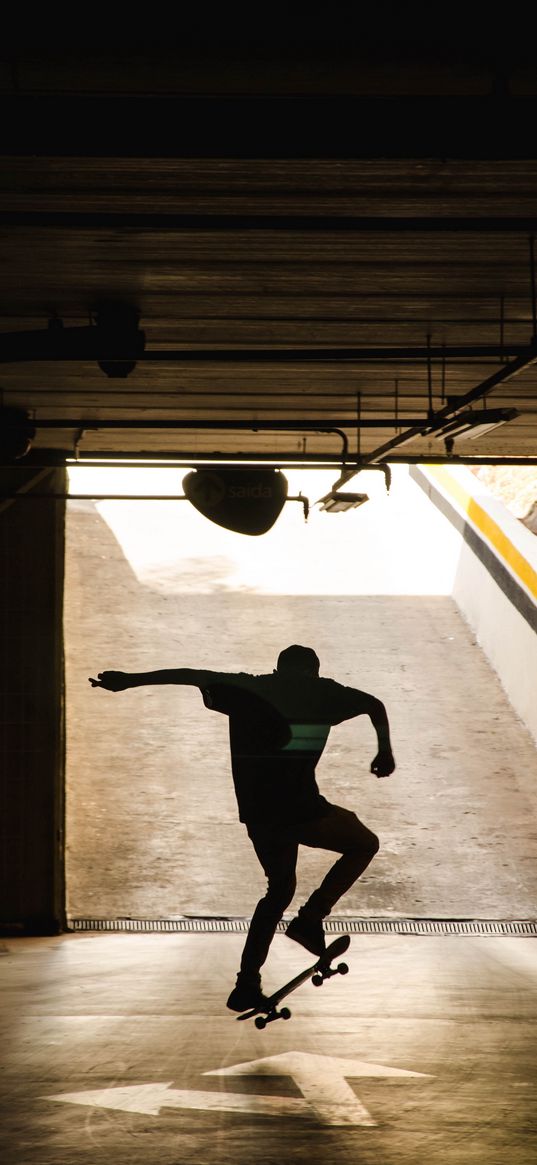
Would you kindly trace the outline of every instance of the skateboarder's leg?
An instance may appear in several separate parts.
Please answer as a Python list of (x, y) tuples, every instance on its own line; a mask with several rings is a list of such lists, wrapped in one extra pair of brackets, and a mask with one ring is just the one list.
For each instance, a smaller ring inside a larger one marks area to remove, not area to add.
[[(331, 868), (318, 889), (312, 894), (288, 929), (289, 935), (316, 952), (324, 941), (321, 921), (329, 914), (340, 897), (349, 889), (365, 870), (379, 849), (379, 838), (362, 823), (354, 813), (336, 806), (331, 806), (330, 811), (323, 817), (303, 824), (297, 832), (297, 840), (308, 847), (325, 849), (337, 852), (342, 855)], [(304, 943), (304, 938), (312, 940)]]
[(246, 973), (257, 973), (265, 961), (278, 924), (294, 895), (296, 888), (296, 865), (299, 845), (294, 841), (282, 840), (280, 831), (263, 829), (255, 830), (251, 828), (249, 833), (258, 858), (264, 870), (268, 882), (266, 895), (257, 903), (251, 922), (241, 961), (241, 972)]
[(267, 877), (268, 885), (266, 894), (258, 903), (254, 912), (243, 951), (236, 985), (227, 1002), (229, 1009), (241, 1011), (262, 1005), (263, 1000), (260, 971), (265, 961), (278, 924), (294, 895), (296, 888), (296, 865), (299, 845), (295, 842), (282, 841), (274, 830), (249, 829), (249, 833), (258, 857)]
[(301, 826), (299, 842), (309, 847), (331, 850), (342, 854), (339, 860), (332, 866), (318, 890), (313, 893), (305, 905), (305, 909), (322, 918), (327, 916), (341, 896), (349, 889), (365, 870), (379, 849), (379, 838), (363, 824), (353, 812), (333, 805), (328, 815)]

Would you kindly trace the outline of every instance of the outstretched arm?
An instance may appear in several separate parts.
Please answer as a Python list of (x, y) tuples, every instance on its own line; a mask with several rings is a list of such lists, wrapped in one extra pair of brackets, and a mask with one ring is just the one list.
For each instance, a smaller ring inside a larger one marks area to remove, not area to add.
[(184, 685), (189, 685), (203, 688), (216, 680), (222, 674), (210, 671), (181, 668), (179, 669), (169, 669), (140, 673), (130, 673), (119, 671), (105, 671), (98, 674), (97, 678), (88, 678), (92, 687), (100, 687), (109, 691), (119, 692), (128, 688), (149, 685), (165, 685), (169, 684)]

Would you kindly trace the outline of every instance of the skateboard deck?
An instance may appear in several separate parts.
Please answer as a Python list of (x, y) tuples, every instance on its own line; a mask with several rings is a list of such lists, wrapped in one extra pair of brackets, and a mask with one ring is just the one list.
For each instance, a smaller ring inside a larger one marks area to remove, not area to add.
[(279, 1018), (286, 1020), (292, 1017), (288, 1007), (278, 1009), (279, 1003), (296, 989), (310, 978), (315, 986), (321, 986), (325, 980), (337, 974), (346, 974), (349, 969), (347, 964), (343, 962), (334, 967), (331, 962), (348, 949), (350, 942), (350, 935), (341, 935), (328, 945), (321, 957), (317, 959), (315, 963), (295, 977), (267, 999), (263, 1007), (251, 1009), (236, 1017), (240, 1021), (254, 1018), (255, 1025), (258, 1029), (262, 1029), (269, 1023)]

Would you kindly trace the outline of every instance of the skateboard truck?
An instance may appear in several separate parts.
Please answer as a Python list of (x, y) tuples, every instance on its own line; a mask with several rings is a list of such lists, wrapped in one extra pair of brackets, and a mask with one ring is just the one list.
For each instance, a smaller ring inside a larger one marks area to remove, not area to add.
[(278, 1008), (279, 1002), (310, 978), (314, 986), (320, 987), (324, 984), (325, 980), (337, 974), (344, 975), (350, 969), (344, 961), (332, 967), (332, 961), (347, 950), (350, 943), (350, 935), (342, 935), (335, 939), (326, 949), (321, 956), (313, 965), (302, 972), (267, 999), (264, 1007), (252, 1009), (236, 1017), (240, 1021), (254, 1018), (256, 1028), (262, 1030), (270, 1023), (278, 1019), (287, 1020), (291, 1018), (291, 1012), (288, 1007)]

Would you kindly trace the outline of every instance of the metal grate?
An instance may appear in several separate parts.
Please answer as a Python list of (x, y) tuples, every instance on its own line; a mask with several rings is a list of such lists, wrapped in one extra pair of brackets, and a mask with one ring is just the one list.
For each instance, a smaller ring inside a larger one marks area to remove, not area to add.
[[(422, 936), (435, 935), (516, 936), (537, 937), (537, 920), (492, 920), (457, 918), (452, 919), (412, 918), (381, 919), (371, 918), (338, 918), (325, 920), (325, 931), (330, 934), (345, 933), (371, 935), (413, 935)], [(138, 919), (134, 918), (88, 919), (73, 918), (68, 921), (68, 930), (78, 932), (164, 933), (246, 933), (250, 923), (250, 918), (207, 917), (184, 917), (176, 919)], [(278, 926), (279, 932), (284, 932), (289, 920), (283, 920)]]

